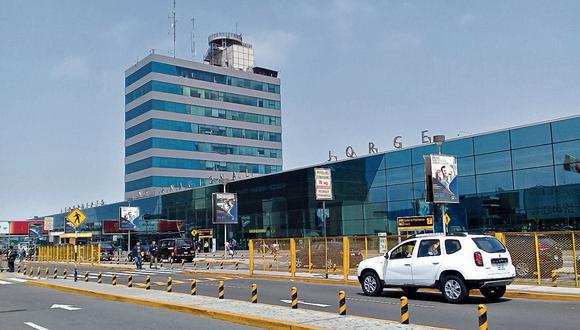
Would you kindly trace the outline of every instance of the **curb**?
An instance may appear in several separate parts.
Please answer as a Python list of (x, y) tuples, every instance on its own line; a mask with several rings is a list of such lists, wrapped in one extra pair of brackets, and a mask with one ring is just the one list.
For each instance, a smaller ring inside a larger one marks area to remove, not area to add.
[(312, 330), (319, 330), (323, 328), (295, 323), (286, 322), (253, 316), (215, 310), (199, 307), (182, 305), (135, 298), (96, 291), (73, 288), (56, 284), (44, 283), (35, 281), (26, 282), (26, 284), (34, 286), (48, 288), (65, 292), (79, 294), (108, 300), (126, 302), (175, 311), (193, 314), (209, 318), (216, 319), (249, 326), (258, 326), (263, 328), (272, 329)]

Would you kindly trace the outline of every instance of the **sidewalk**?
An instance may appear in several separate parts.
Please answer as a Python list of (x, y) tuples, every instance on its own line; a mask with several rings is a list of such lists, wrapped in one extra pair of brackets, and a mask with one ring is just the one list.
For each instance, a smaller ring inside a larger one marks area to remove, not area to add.
[(99, 284), (92, 282), (74, 282), (60, 279), (34, 280), (26, 282), (31, 285), (46, 287), (58, 290), (97, 297), (104, 299), (128, 302), (166, 309), (174, 310), (237, 323), (273, 329), (435, 329), (431, 327), (416, 325), (403, 325), (399, 322), (354, 316), (341, 316), (336, 313), (320, 312), (311, 310), (295, 309), (288, 307), (261, 304), (225, 299), (221, 300), (216, 298), (197, 295), (193, 296), (180, 293), (169, 293), (157, 290), (146, 290), (139, 288), (129, 288), (125, 286), (116, 286)]

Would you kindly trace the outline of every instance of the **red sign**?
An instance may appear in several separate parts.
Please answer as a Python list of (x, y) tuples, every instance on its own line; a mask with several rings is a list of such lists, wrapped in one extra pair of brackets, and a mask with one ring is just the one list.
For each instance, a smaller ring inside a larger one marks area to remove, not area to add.
[[(42, 220), (28, 220), (26, 221), (10, 221), (10, 230), (9, 230), (11, 235), (28, 235), (29, 233), (29, 225), (32, 224), (39, 224), (44, 225), (44, 221)], [(43, 234), (47, 234), (47, 231), (43, 229)]]

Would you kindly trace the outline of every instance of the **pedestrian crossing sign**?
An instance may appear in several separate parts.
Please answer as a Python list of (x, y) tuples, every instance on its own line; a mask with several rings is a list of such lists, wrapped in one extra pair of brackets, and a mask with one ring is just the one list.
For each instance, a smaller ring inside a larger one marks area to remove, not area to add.
[(70, 212), (67, 216), (66, 219), (76, 228), (78, 228), (87, 218), (85, 214), (80, 210), (80, 209), (76, 208)]
[(196, 236), (198, 234), (197, 230), (193, 229), (191, 231), (191, 235), (194, 236)]
[(451, 219), (449, 215), (447, 214), (449, 213), (445, 213), (445, 217), (444, 215), (445, 221), (445, 225), (448, 225), (450, 223)]

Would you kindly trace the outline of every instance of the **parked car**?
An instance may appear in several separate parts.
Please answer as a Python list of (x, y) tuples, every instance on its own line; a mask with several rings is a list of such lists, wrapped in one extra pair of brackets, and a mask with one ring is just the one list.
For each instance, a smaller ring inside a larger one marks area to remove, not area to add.
[(173, 258), (174, 261), (180, 261), (184, 259), (189, 262), (190, 262), (194, 259), (196, 254), (195, 249), (191, 241), (181, 238), (174, 238), (170, 239), (163, 239), (158, 242), (159, 248), (159, 259), (168, 259)]
[[(324, 241), (317, 241), (312, 243), (311, 242), (310, 251), (312, 267), (317, 268), (325, 268), (325, 258), (326, 260), (327, 268), (332, 269), (335, 265), (342, 264), (343, 260), (343, 242), (328, 241), (326, 245)], [(296, 268), (308, 267), (309, 255), (308, 247), (296, 251)], [(363, 259), (362, 253), (358, 250), (350, 249), (350, 267), (356, 267)], [(325, 253), (325, 248), (328, 247), (328, 254)]]
[(111, 242), (103, 242), (99, 243), (101, 247), (101, 260), (107, 261), (111, 261), (113, 258), (115, 249), (112, 244)]
[(512, 282), (515, 276), (515, 269), (511, 262), (510, 254), (502, 243), (494, 237), (483, 235), (475, 235), (463, 233), (452, 233), (447, 235), (439, 234), (423, 234), (412, 237), (404, 241), (382, 256), (366, 259), (359, 264), (357, 271), (358, 278), (365, 295), (380, 295), (385, 287), (400, 287), (406, 295), (412, 295), (420, 288), (438, 288), (449, 303), (460, 303), (467, 299), (470, 289), (478, 289), (487, 299), (496, 300), (503, 296), (507, 286)]
[[(508, 250), (512, 251), (512, 261), (515, 268), (517, 277), (526, 278), (531, 278), (537, 276), (537, 267), (535, 245), (535, 239), (533, 234), (511, 235), (506, 240), (506, 245)], [(563, 267), (563, 259), (561, 246), (553, 239), (546, 235), (538, 234), (538, 247), (540, 266), (540, 270), (543, 277), (550, 277), (552, 271), (556, 270)]]

